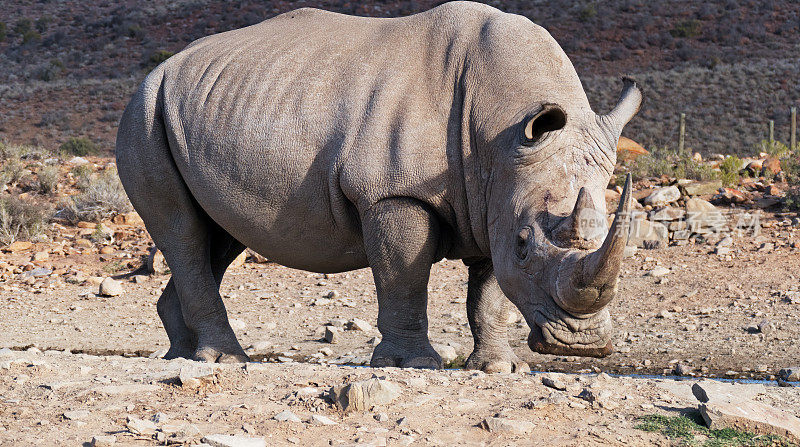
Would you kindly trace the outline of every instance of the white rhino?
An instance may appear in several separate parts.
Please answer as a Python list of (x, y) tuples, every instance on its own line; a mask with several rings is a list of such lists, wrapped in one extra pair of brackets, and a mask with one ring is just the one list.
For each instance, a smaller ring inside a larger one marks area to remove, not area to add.
[[(355, 17), (303, 7), (255, 25), (200, 39), (150, 72), (130, 101), (120, 123), (116, 146), (119, 177), (173, 275), (156, 306), (172, 344), (167, 356), (222, 362), (248, 360), (229, 324), (218, 289), (227, 265), (247, 246), (281, 265), (317, 272), (339, 272), (371, 266), (380, 302), (377, 325), (383, 338), (371, 357), (372, 366), (441, 367), (441, 358), (429, 344), (426, 308), (430, 266), (443, 258), (462, 259), (469, 268), (467, 311), (476, 344), (466, 366), (491, 371), (528, 370), (507, 344), (505, 323), (506, 297), (520, 309), (531, 329), (528, 345), (538, 352), (595, 356), (610, 353), (610, 318), (605, 306), (615, 295), (624, 244), (630, 188), (626, 186), (619, 213), (609, 232), (605, 223), (604, 190), (615, 166), (615, 148), (621, 129), (638, 110), (642, 97), (635, 83), (627, 79), (618, 105), (607, 115), (594, 114), (571, 62), (550, 34), (524, 17), (472, 2), (450, 2), (418, 15), (392, 19)], [(586, 221), (598, 224), (600, 239), (592, 238)]]

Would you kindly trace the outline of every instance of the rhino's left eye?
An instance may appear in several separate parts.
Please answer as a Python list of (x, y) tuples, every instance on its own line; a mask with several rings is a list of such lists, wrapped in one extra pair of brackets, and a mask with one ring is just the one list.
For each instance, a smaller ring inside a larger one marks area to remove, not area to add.
[(541, 111), (534, 116), (526, 119), (523, 127), (522, 144), (528, 146), (535, 144), (546, 133), (561, 129), (566, 125), (566, 115), (563, 109), (554, 104), (544, 104)]

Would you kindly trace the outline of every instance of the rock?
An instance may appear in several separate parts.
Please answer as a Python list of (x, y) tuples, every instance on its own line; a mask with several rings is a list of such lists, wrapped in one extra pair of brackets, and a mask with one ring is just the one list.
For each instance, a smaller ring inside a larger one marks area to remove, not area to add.
[(116, 436), (112, 435), (99, 435), (93, 437), (90, 444), (91, 447), (113, 447), (116, 443)]
[(720, 211), (713, 205), (709, 202), (698, 198), (692, 198), (687, 201), (686, 205), (687, 217), (686, 221), (688, 230), (692, 233), (705, 233), (718, 232), (724, 229), (727, 223), (726, 219)]
[(324, 347), (320, 349), (319, 352), (325, 356), (329, 356), (333, 355), (334, 351), (330, 348), (328, 347)]
[(133, 282), (137, 284), (141, 284), (147, 282), (148, 278), (146, 275), (133, 275), (132, 280)]
[(136, 211), (131, 211), (131, 212), (119, 214), (112, 219), (115, 224), (130, 225), (141, 224), (144, 222)]
[[(729, 428), (761, 434), (783, 436), (794, 442), (800, 441), (800, 420), (791, 413), (777, 409), (763, 403), (745, 399), (732, 395), (727, 395), (723, 398), (711, 398), (699, 405), (700, 412), (707, 426), (715, 430)], [(698, 396), (697, 391), (694, 396)]]
[(246, 262), (247, 256), (247, 251), (244, 251), (238, 255), (231, 263), (229, 267), (230, 268), (235, 269), (240, 267)]
[(34, 253), (31, 259), (32, 262), (40, 262), (47, 261), (49, 258), (49, 253), (45, 251), (40, 251), (35, 253)]
[(631, 221), (628, 245), (635, 246), (639, 248), (645, 248), (646, 245), (652, 246), (654, 241), (658, 246), (665, 245), (669, 240), (669, 233), (666, 226), (658, 222), (654, 222), (643, 219), (635, 219)]
[(648, 154), (649, 152), (636, 142), (626, 137), (622, 136), (618, 139), (617, 150), (617, 155), (620, 160), (634, 160), (640, 156)]
[(106, 278), (99, 284), (99, 295), (104, 296), (112, 297), (122, 295), (123, 291), (122, 283), (111, 278)]
[(178, 377), (183, 387), (194, 388), (204, 384), (213, 382), (215, 379), (215, 367), (210, 364), (195, 362), (181, 366)]
[(268, 259), (262, 255), (249, 248), (246, 250), (251, 262), (252, 262), (260, 264), (264, 264), (269, 263)]
[(303, 422), (300, 418), (292, 412), (288, 410), (284, 410), (276, 414), (273, 418), (274, 419), (281, 422)]
[(707, 181), (696, 181), (689, 183), (683, 185), (683, 189), (686, 195), (692, 196), (707, 195), (713, 195), (723, 186), (721, 180), (709, 180)]
[(488, 417), (481, 422), (480, 427), (492, 433), (500, 432), (505, 432), (520, 435), (524, 435), (532, 432), (535, 428), (535, 424), (527, 421), (521, 421), (497, 417)]
[(33, 244), (28, 241), (15, 241), (3, 248), (3, 251), (7, 252), (16, 253), (28, 250), (32, 248)]
[(732, 249), (729, 247), (721, 246), (723, 247), (716, 247), (714, 251), (714, 253), (720, 256), (726, 256), (732, 253)]
[(89, 161), (83, 157), (78, 156), (74, 156), (66, 162), (70, 164), (77, 166), (84, 165), (89, 163)]
[(325, 331), (324, 338), (328, 343), (335, 344), (339, 342), (340, 336), (340, 329), (332, 326), (325, 326)]
[(656, 189), (649, 195), (643, 201), (645, 205), (650, 205), (655, 207), (667, 205), (680, 199), (681, 195), (678, 187), (673, 185)]
[(325, 425), (323, 426), (337, 425), (337, 423), (327, 417), (322, 415), (315, 414), (310, 417), (309, 423), (313, 425)]
[(683, 363), (677, 363), (675, 366), (673, 371), (675, 375), (680, 376), (690, 376), (692, 372), (692, 368), (689, 366)]
[(433, 345), (434, 349), (439, 353), (443, 363), (446, 364), (453, 362), (457, 357), (457, 351), (453, 346), (438, 344)]
[(782, 171), (780, 162), (778, 158), (774, 157), (768, 157), (767, 159), (763, 160), (761, 174), (763, 176), (769, 173), (774, 174), (780, 173)]
[(372, 330), (372, 326), (366, 321), (362, 319), (358, 318), (353, 318), (348, 324), (348, 329), (358, 331), (368, 332)]
[(128, 415), (126, 426), (128, 430), (132, 433), (142, 435), (152, 435), (156, 433), (157, 428), (156, 424), (151, 421), (139, 419)]
[(104, 254), (106, 255), (113, 254), (115, 251), (113, 247), (109, 246), (103, 246), (99, 251), (100, 254)]
[(213, 447), (266, 447), (266, 442), (264, 438), (258, 437), (251, 437), (240, 435), (212, 434), (214, 435), (209, 435), (202, 438), (202, 442)]
[(378, 413), (373, 416), (373, 417), (376, 421), (381, 422), (387, 422), (389, 419), (389, 415), (388, 417), (387, 413)]
[(146, 267), (148, 272), (153, 273), (158, 275), (162, 275), (166, 274), (170, 270), (163, 255), (160, 250), (155, 247), (151, 247), (149, 253), (148, 257), (146, 261)]
[(685, 215), (685, 210), (680, 208), (676, 208), (671, 206), (666, 206), (650, 212), (648, 216), (649, 220), (654, 222), (675, 221), (683, 219)]
[(670, 273), (670, 269), (667, 268), (662, 266), (656, 266), (656, 267), (646, 273), (645, 276), (657, 277), (661, 277), (666, 275)]
[(546, 375), (542, 377), (542, 384), (550, 388), (562, 391), (566, 391), (566, 385), (560, 380), (556, 378)]
[(723, 237), (720, 241), (715, 244), (716, 247), (728, 247), (732, 246), (733, 242), (733, 239), (729, 236)]
[(721, 188), (720, 193), (713, 196), (711, 200), (715, 203), (724, 205), (731, 204), (739, 204), (744, 203), (752, 199), (752, 194), (732, 188)]
[(783, 300), (791, 304), (800, 304), (800, 291), (787, 291), (783, 293)]
[(784, 368), (780, 370), (778, 374), (781, 379), (788, 382), (796, 382), (800, 381), (800, 367), (787, 367), (789, 368)]
[(375, 378), (333, 387), (330, 392), (333, 400), (342, 411), (362, 411), (367, 410), (375, 405), (384, 405), (389, 403), (401, 395), (401, 389), (397, 384), (383, 379)]
[(68, 420), (78, 420), (86, 418), (90, 413), (88, 410), (74, 410), (72, 411), (68, 411), (63, 413), (63, 417)]

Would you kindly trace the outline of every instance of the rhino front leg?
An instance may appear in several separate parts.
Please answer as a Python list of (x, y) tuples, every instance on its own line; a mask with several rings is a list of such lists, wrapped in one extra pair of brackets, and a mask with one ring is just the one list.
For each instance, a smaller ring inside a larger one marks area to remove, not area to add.
[(502, 372), (529, 372), (530, 368), (528, 364), (520, 360), (510, 347), (507, 338), (507, 326), (506, 322), (509, 302), (501, 290), (495, 277), (492, 262), (488, 258), (473, 262), (465, 261), (468, 266), (469, 277), (468, 282), (467, 305), (467, 313), (474, 340), (474, 348), (466, 363), (466, 368), (482, 370), (487, 373)]
[(428, 338), (427, 301), (427, 287), (431, 266), (436, 260), (439, 238), (439, 230), (437, 220), (423, 204), (413, 199), (403, 198), (393, 198), (380, 201), (362, 215), (365, 246), (369, 263), (372, 268), (377, 291), (379, 309), (377, 326), (382, 335), (382, 340), (375, 349), (371, 361), (371, 367), (384, 367), (389, 366), (423, 368), (442, 368), (442, 359), (432, 347)]

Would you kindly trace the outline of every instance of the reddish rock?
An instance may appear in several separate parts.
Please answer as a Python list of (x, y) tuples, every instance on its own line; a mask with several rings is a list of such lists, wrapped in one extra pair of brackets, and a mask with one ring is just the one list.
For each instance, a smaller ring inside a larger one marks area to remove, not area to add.
[(777, 173), (781, 172), (781, 166), (780, 162), (777, 158), (773, 157), (769, 157), (763, 161), (762, 170), (762, 175), (764, 175), (767, 171), (773, 174), (777, 174)]
[(636, 142), (623, 136), (619, 138), (617, 149), (617, 155), (620, 160), (634, 160), (640, 156), (643, 155), (649, 154), (649, 152)]

